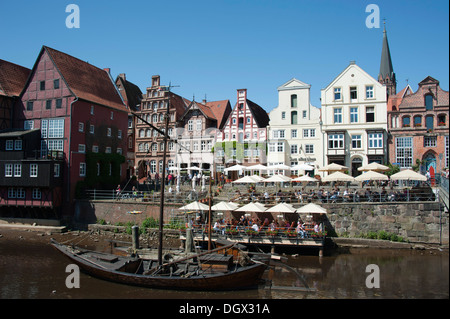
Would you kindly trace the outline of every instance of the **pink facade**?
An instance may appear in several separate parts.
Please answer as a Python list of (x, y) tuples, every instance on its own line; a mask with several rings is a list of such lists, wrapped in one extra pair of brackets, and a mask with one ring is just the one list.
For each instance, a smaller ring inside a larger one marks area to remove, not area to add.
[[(15, 109), (14, 124), (17, 128), (41, 128), (41, 152), (56, 150), (64, 152), (65, 164), (63, 169), (64, 179), (62, 198), (63, 205), (69, 208), (74, 199), (77, 183), (85, 180), (87, 171), (86, 156), (87, 152), (100, 153), (119, 153), (126, 157), (127, 147), (127, 135), (128, 113), (112, 80), (107, 72), (63, 53), (49, 48), (43, 47), (32, 71), (31, 76), (21, 97), (21, 105)], [(126, 178), (126, 161), (120, 167), (120, 181)], [(113, 102), (109, 102), (110, 96), (115, 94)], [(95, 88), (99, 93), (95, 95)]]

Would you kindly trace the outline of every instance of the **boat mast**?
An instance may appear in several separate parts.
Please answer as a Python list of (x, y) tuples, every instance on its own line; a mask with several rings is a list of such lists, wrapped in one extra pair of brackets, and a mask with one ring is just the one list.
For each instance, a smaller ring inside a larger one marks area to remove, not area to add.
[(210, 172), (209, 185), (209, 203), (208, 222), (208, 251), (210, 251), (212, 247), (211, 246), (211, 218), (212, 216), (211, 212), (211, 208), (213, 200), (212, 195), (212, 189), (211, 191), (212, 185), (212, 172)]
[(170, 104), (171, 84), (170, 82), (168, 88), (167, 101), (167, 105), (165, 119), (165, 130), (163, 136), (163, 143), (164, 147), (163, 156), (163, 163), (161, 181), (160, 207), (159, 222), (159, 232), (158, 255), (158, 264), (161, 265), (163, 264), (162, 258), (163, 236), (163, 228), (164, 220), (163, 222), (164, 214), (164, 200), (165, 186), (166, 164), (167, 143), (168, 137), (168, 131), (170, 112), (169, 114)]

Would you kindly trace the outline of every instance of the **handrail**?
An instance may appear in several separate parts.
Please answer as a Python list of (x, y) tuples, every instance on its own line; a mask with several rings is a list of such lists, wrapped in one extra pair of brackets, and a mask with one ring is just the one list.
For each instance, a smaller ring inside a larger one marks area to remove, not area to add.
[[(253, 231), (252, 226), (230, 225), (223, 225), (219, 230), (212, 228), (212, 235), (220, 235), (218, 234), (227, 235), (240, 236), (244, 235), (251, 236), (258, 236), (262, 238), (271, 238), (280, 236), (290, 238), (288, 237), (293, 237), (305, 239), (310, 238), (322, 238), (326, 237), (327, 233), (326, 231), (315, 232), (313, 228), (309, 227), (305, 228), (302, 232), (297, 232), (296, 227), (278, 227), (274, 229), (268, 226), (260, 227), (259, 231)], [(208, 234), (207, 225), (202, 224), (200, 225), (193, 225), (192, 230), (194, 234), (199, 234), (204, 235)]]

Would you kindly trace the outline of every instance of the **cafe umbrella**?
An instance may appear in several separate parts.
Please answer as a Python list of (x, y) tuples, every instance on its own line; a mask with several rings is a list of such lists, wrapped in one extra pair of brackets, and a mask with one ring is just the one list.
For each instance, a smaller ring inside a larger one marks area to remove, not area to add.
[(344, 171), (348, 170), (350, 168), (346, 166), (345, 166), (335, 163), (331, 163), (319, 169), (319, 171), (327, 172)]
[(376, 162), (372, 162), (368, 164), (360, 167), (359, 166), (358, 171), (374, 171), (378, 172), (387, 171), (390, 169), (388, 166), (383, 165)]
[(348, 182), (352, 182), (356, 179), (351, 176), (347, 174), (343, 173), (339, 171), (337, 171), (333, 173), (329, 175), (328, 175), (322, 179), (322, 182), (334, 182), (339, 181)]
[(379, 173), (378, 172), (369, 170), (369, 171), (366, 172), (360, 175), (355, 178), (356, 181), (369, 181), (373, 180), (376, 181), (385, 180), (383, 181), (389, 180), (389, 177), (387, 175)]

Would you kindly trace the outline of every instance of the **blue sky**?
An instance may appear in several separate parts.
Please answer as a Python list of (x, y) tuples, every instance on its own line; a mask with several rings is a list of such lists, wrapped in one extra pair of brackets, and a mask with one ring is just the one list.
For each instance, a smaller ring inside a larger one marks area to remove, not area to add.
[[(149, 86), (152, 75), (160, 74), (162, 84), (180, 85), (172, 90), (189, 99), (200, 101), (206, 96), (208, 100), (230, 99), (233, 107), (236, 100), (236, 89), (248, 88), (248, 98), (269, 111), (278, 105), (277, 87), (294, 77), (311, 85), (311, 104), (320, 106), (320, 90), (325, 87), (353, 60), (376, 79), (379, 71), (383, 28), (367, 28), (365, 22), (370, 13), (366, 13), (366, 6), (373, 3), (379, 6), (381, 19), (385, 18), (394, 69), (400, 90), (408, 81), (415, 91), (419, 82), (429, 75), (439, 80), (443, 90), (449, 90), (449, 2), (445, 0), (420, 1), (410, 0), (381, 1), (343, 0), (246, 0), (172, 1), (58, 0), (22, 0), (12, 1), (0, 0), (2, 43), (0, 47), (0, 58), (31, 68), (42, 46), (46, 45), (74, 56), (102, 68), (109, 67), (114, 78), (120, 73), (127, 73), (127, 79), (138, 85), (143, 92)], [(68, 15), (65, 11), (66, 5), (76, 3), (80, 9), (80, 29), (68, 29), (64, 23)]]

